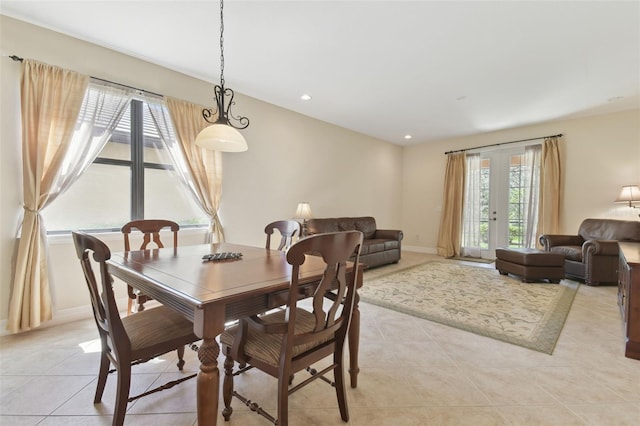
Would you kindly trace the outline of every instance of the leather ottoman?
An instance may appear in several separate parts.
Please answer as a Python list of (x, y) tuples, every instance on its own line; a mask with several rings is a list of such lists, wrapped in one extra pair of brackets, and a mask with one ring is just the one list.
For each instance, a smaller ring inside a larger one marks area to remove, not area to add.
[(514, 274), (522, 277), (522, 282), (529, 282), (546, 279), (553, 283), (559, 283), (564, 277), (564, 272), (565, 258), (563, 254), (547, 252), (542, 250), (523, 248), (498, 248), (496, 251), (496, 259), (495, 266), (501, 275)]

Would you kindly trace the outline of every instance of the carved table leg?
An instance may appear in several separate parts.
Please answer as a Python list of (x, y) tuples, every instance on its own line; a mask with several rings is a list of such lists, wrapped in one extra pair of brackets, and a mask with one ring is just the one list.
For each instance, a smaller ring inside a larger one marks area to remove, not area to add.
[(350, 368), (349, 368), (351, 387), (353, 388), (357, 388), (357, 378), (359, 371), (358, 360), (360, 325), (359, 295), (356, 291), (354, 305), (350, 327), (348, 333), (349, 352), (350, 362)]
[(198, 425), (216, 425), (217, 421), (218, 402), (219, 394), (219, 370), (217, 364), (217, 359), (220, 349), (215, 339), (209, 338), (204, 338), (197, 353), (201, 364), (197, 379), (197, 401)]

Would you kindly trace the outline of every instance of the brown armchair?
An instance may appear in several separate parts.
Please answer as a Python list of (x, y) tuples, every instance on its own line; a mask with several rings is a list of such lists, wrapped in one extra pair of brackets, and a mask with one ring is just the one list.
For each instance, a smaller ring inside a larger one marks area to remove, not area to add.
[(608, 219), (585, 219), (580, 226), (577, 235), (562, 235), (544, 234), (540, 236), (539, 241), (546, 251), (563, 254), (565, 258), (565, 277), (582, 280), (588, 285), (598, 285), (602, 283), (617, 283), (617, 273), (619, 252), (618, 241), (635, 241), (640, 242), (640, 222)]

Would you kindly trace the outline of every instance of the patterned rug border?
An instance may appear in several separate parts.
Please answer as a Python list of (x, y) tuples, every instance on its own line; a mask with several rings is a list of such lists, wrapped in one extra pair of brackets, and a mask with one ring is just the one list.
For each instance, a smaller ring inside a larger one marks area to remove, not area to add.
[[(389, 309), (469, 332), (551, 355), (554, 350), (579, 287), (579, 282), (565, 279), (559, 284), (537, 283), (528, 283), (523, 285), (563, 286), (562, 293), (556, 298), (554, 303), (544, 315), (544, 324), (534, 340), (529, 340), (497, 333), (484, 329), (478, 325), (473, 326), (445, 319), (431, 313), (417, 310), (390, 302), (380, 300), (360, 292), (360, 301)], [(375, 281), (397, 274), (403, 273), (430, 264), (453, 264), (459, 267), (482, 270), (492, 270), (485, 267), (452, 263), (439, 261), (429, 261), (367, 279), (365, 274), (364, 287), (374, 285)], [(499, 276), (502, 278), (506, 278), (520, 285), (520, 281), (512, 277)]]

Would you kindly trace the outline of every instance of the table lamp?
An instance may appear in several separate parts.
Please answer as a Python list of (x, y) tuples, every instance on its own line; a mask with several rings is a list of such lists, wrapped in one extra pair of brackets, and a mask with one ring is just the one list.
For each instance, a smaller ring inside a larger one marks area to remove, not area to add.
[(638, 185), (627, 185), (622, 187), (621, 191), (615, 201), (617, 203), (628, 203), (629, 207), (634, 208), (640, 208), (633, 203), (640, 203), (640, 189)]
[(302, 219), (302, 233), (301, 237), (307, 236), (307, 220), (312, 218), (312, 214), (311, 209), (309, 202), (300, 202), (297, 207), (294, 218), (298, 220)]

